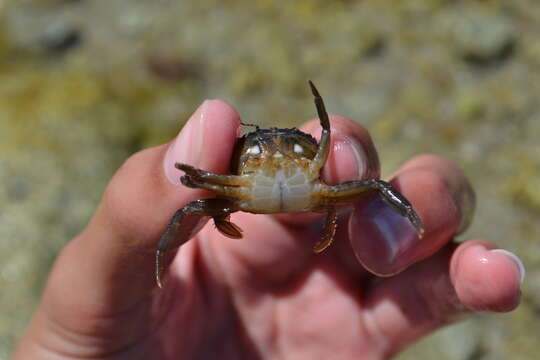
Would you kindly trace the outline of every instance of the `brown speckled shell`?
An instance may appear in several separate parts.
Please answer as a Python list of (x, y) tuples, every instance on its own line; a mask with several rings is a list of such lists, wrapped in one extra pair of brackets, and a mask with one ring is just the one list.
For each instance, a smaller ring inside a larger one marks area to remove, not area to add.
[[(285, 129), (272, 128), (268, 129), (259, 129), (244, 135), (238, 139), (235, 145), (231, 162), (231, 174), (237, 175), (241, 174), (244, 166), (249, 159), (253, 157), (248, 151), (252, 146), (257, 145), (261, 148), (261, 153), (270, 152), (274, 152), (276, 146), (280, 146), (283, 150), (288, 148), (292, 149), (295, 143), (301, 145), (304, 150), (303, 157), (310, 159), (314, 158), (318, 148), (317, 141), (310, 135), (301, 131), (297, 128)], [(300, 157), (292, 151), (287, 151), (286, 154), (292, 157)]]

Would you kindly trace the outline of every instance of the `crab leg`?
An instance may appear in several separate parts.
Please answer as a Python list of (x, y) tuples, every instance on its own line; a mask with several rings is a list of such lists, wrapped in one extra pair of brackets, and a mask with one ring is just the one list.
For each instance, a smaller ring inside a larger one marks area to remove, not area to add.
[(323, 100), (315, 86), (310, 80), (309, 85), (314, 96), (314, 100), (322, 128), (322, 132), (317, 152), (310, 166), (310, 172), (315, 178), (319, 177), (320, 172), (327, 160), (330, 148), (330, 124), (329, 117), (324, 104)]
[(246, 176), (238, 175), (228, 175), (216, 174), (212, 173), (199, 169), (195, 168), (191, 165), (180, 163), (176, 163), (175, 166), (176, 168), (185, 172), (189, 176), (199, 182), (209, 182), (214, 184), (230, 186), (249, 186), (249, 180)]
[(312, 248), (315, 253), (320, 253), (326, 249), (332, 242), (336, 231), (337, 225), (337, 213), (335, 207), (328, 208), (324, 226), (323, 235), (320, 241)]
[(222, 196), (240, 199), (245, 199), (247, 195), (243, 187), (222, 185), (202, 181), (192, 177), (188, 175), (183, 175), (181, 179), (182, 184), (188, 187), (193, 188), (198, 188), (210, 191)]
[(238, 210), (234, 202), (226, 199), (213, 198), (194, 201), (188, 204), (181, 209), (177, 210), (171, 219), (169, 224), (160, 239), (157, 246), (155, 261), (155, 273), (157, 285), (161, 288), (163, 275), (165, 268), (163, 257), (168, 250), (181, 246), (191, 238), (198, 229), (196, 225), (194, 230), (187, 232), (185, 228), (188, 221), (193, 226), (193, 221), (198, 222), (202, 217), (209, 216), (213, 218), (217, 228), (221, 232), (225, 235), (232, 238), (242, 238), (241, 229), (237, 226), (229, 221), (230, 214)]
[(366, 180), (352, 181), (337, 185), (331, 186), (322, 186), (320, 191), (321, 201), (321, 205), (334, 205), (348, 203), (366, 196), (375, 191), (379, 193), (384, 201), (404, 217), (407, 217), (417, 232), (420, 238), (422, 237), (424, 232), (421, 220), (407, 199), (388, 183), (382, 180), (376, 179), (368, 179)]

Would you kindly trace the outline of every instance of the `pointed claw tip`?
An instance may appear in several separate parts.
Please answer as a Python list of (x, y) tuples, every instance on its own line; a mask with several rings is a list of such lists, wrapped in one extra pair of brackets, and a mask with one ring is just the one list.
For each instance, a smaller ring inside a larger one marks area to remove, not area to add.
[(315, 244), (317, 245), (313, 246), (313, 249), (312, 249), (314, 253), (319, 254), (321, 253), (331, 245), (331, 242), (329, 243)]
[(158, 287), (158, 288), (162, 289), (163, 288), (163, 284), (161, 278), (161, 276), (158, 272), (156, 275), (156, 283)]
[(408, 216), (411, 224), (414, 228), (418, 235), (419, 239), (422, 239), (424, 235), (424, 231), (423, 224), (419, 216), (415, 213), (413, 213), (412, 216)]
[(175, 163), (175, 167), (178, 169), (183, 171), (186, 172), (190, 170), (192, 170), (192, 166), (188, 165), (189, 164), (180, 163), (176, 162), (178, 163)]
[(159, 248), (156, 250), (155, 259), (155, 277), (156, 283), (159, 288), (163, 288), (162, 279), (163, 268), (162, 267), (162, 257), (163, 253)]
[(308, 82), (310, 86), (312, 93), (315, 97), (320, 97), (320, 95), (317, 89), (314, 84), (311, 80), (308, 80)]

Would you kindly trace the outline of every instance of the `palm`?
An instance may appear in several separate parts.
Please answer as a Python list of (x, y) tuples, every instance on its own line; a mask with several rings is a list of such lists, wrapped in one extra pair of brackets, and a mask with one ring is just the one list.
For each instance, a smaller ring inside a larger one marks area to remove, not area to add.
[[(312, 359), (317, 358), (353, 358), (355, 354), (385, 352), (378, 334), (373, 334), (374, 326), (373, 319), (367, 323), (365, 305), (369, 276), (354, 259), (346, 237), (346, 230), (339, 231), (336, 243), (323, 254), (315, 255), (310, 250), (317, 240), (316, 226), (310, 232), (301, 227), (285, 225), (274, 217), (260, 215), (240, 214), (232, 219), (245, 230), (245, 237), (240, 240), (226, 239), (209, 223), (194, 240), (184, 246), (174, 263), (163, 296), (167, 297), (172, 293), (192, 299), (187, 307), (179, 307), (169, 304), (162, 307), (166, 320), (157, 335), (171, 340), (170, 354), (190, 354), (186, 358), (203, 358), (202, 354), (211, 358), (224, 358), (225, 353), (232, 359), (243, 358), (254, 359), (263, 353), (272, 358)], [(197, 324), (186, 328), (185, 323)]]

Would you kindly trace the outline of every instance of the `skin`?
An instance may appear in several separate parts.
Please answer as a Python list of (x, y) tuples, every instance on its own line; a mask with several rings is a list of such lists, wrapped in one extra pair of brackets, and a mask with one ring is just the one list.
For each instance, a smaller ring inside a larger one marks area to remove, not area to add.
[[(258, 215), (236, 212), (231, 219), (244, 230), (244, 239), (227, 239), (208, 224), (173, 257), (163, 289), (157, 289), (154, 278), (154, 254), (156, 243), (175, 210), (189, 202), (210, 195), (202, 190), (177, 186), (181, 172), (174, 168), (174, 162), (182, 162), (217, 173), (226, 173), (240, 121), (236, 112), (225, 102), (213, 100), (203, 103), (173, 143), (141, 151), (129, 158), (112, 179), (94, 216), (87, 227), (62, 250), (49, 277), (43, 296), (28, 330), (16, 348), (13, 359), (265, 359), (384, 359), (436, 329), (475, 311), (509, 312), (519, 304), (521, 274), (516, 262), (505, 252), (489, 250), (495, 246), (484, 240), (474, 239), (457, 244), (452, 241), (461, 221), (463, 194), (470, 188), (461, 171), (446, 159), (430, 155), (414, 157), (399, 170), (390, 181), (414, 206), (424, 223), (425, 235), (421, 241), (409, 242), (396, 259), (377, 256), (381, 244), (372, 221), (361, 213), (375, 200), (367, 199), (357, 203), (353, 213), (340, 215), (335, 244), (322, 254), (315, 255), (310, 249), (320, 236), (320, 215), (306, 214)], [(332, 115), (332, 149), (322, 178), (331, 184), (358, 179), (360, 172), (377, 172), (378, 160), (367, 130), (347, 118)], [(317, 136), (319, 120), (311, 120), (302, 129)], [(366, 155), (359, 160), (347, 145), (358, 144)], [(396, 242), (404, 245), (407, 231), (398, 228)], [(395, 276), (378, 278), (361, 266), (358, 260), (378, 274)], [(193, 220), (190, 230), (202, 225)]]

